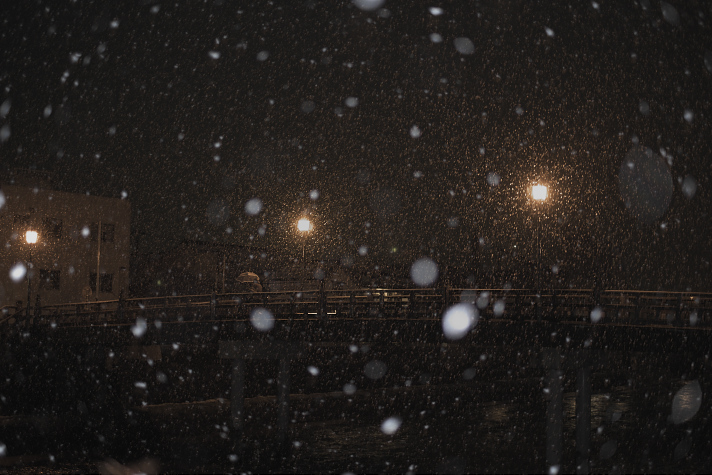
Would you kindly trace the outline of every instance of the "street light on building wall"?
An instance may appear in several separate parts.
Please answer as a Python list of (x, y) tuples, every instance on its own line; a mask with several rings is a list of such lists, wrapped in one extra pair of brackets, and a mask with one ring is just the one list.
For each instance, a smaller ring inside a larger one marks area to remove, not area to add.
[(541, 273), (541, 240), (540, 210), (538, 204), (542, 204), (547, 200), (548, 194), (548, 187), (541, 184), (534, 184), (531, 190), (532, 198), (534, 199), (537, 216), (537, 267), (536, 271), (537, 275), (537, 294), (541, 295), (541, 287), (540, 283)]
[(33, 245), (37, 243), (38, 239), (38, 232), (33, 230), (28, 230), (26, 233), (25, 238), (29, 248), (29, 252), (26, 276), (27, 274), (27, 288), (28, 286), (27, 300), (26, 315), (28, 319), (30, 315), (31, 289), (31, 283), (30, 270), (32, 266), (32, 251)]

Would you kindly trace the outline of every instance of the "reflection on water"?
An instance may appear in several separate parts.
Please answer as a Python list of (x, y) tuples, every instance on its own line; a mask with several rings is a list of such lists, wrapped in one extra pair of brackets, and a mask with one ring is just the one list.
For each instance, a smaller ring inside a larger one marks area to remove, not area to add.
[(380, 471), (387, 470), (390, 466), (396, 471), (402, 471), (404, 465), (408, 463), (407, 453), (409, 445), (415, 442), (412, 438), (412, 431), (399, 431), (393, 435), (387, 435), (383, 433), (378, 425), (356, 425), (342, 421), (329, 421), (324, 423), (312, 424), (305, 436), (305, 440), (295, 442), (295, 453), (299, 454), (300, 459), (317, 462), (325, 467), (331, 467), (335, 470), (346, 468), (356, 471), (363, 471), (375, 468)]
[(543, 418), (538, 417), (538, 408), (525, 402), (528, 397), (516, 402), (501, 402), (483, 401), (462, 386), (452, 386), (445, 390), (435, 387), (411, 391), (405, 399), (401, 393), (392, 397), (408, 410), (401, 412), (401, 425), (390, 435), (382, 431), (384, 419), (393, 415), (385, 412), (370, 418), (365, 413), (359, 417), (300, 424), (294, 427), (294, 458), (290, 467), (291, 471), (370, 472), (444, 472), (521, 471), (523, 467), (538, 466), (544, 447), (540, 434), (544, 431)]
[[(284, 473), (407, 473), (546, 473), (546, 402), (539, 377), (476, 384), (429, 385), (335, 395), (330, 393), (294, 396), (291, 405), (292, 422), (289, 431), (290, 452), (276, 451), (276, 406), (274, 398), (251, 398), (246, 405), (246, 429), (243, 452), (238, 452), (227, 437), (230, 409), (226, 401), (217, 400), (200, 403), (157, 406), (146, 409), (151, 428), (143, 437), (150, 438), (156, 447), (150, 455), (163, 470), (170, 472), (209, 472), (240, 471)], [(591, 400), (590, 467), (592, 473), (629, 472), (664, 473), (710, 472), (712, 451), (710, 412), (702, 403), (703, 386), (699, 381), (655, 380), (644, 385), (595, 387)], [(564, 392), (564, 447), (560, 473), (575, 472), (576, 466), (576, 392)]]
[[(594, 394), (591, 397), (591, 427), (599, 433), (603, 432), (604, 427), (610, 426), (614, 424), (625, 425), (627, 421), (626, 415), (629, 413), (629, 402), (633, 396), (633, 389), (628, 387), (621, 386), (612, 388), (610, 392)], [(575, 409), (576, 403), (576, 393), (566, 393), (564, 396), (564, 403), (566, 418), (565, 422), (567, 430), (574, 432), (576, 423)]]
[[(398, 430), (389, 436), (381, 430), (381, 420), (365, 421), (359, 418), (328, 421), (314, 424), (306, 423), (294, 428), (296, 442), (290, 471), (316, 471), (435, 472), (455, 473), (472, 472), (540, 472), (545, 470), (545, 403), (543, 397), (514, 397), (504, 401), (459, 401), (458, 411), (450, 411), (455, 396), (448, 397), (441, 395), (437, 398), (424, 397), (431, 407), (404, 419)], [(674, 391), (650, 390), (645, 391), (625, 386), (610, 387), (605, 392), (593, 393), (591, 404), (591, 472), (686, 472), (698, 470), (706, 463), (706, 452), (694, 436), (695, 430), (706, 427), (707, 419), (695, 418), (691, 424), (672, 424), (670, 412), (684, 412), (699, 405), (700, 384), (690, 383), (680, 389), (673, 400)], [(564, 430), (565, 449), (562, 466), (575, 470), (575, 392), (564, 394), (565, 425)]]

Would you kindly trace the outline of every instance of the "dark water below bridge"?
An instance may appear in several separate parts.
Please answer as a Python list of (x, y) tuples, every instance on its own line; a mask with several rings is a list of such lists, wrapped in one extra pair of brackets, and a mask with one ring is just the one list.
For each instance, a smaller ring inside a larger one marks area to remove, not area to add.
[[(545, 403), (541, 388), (532, 381), (521, 381), (505, 388), (499, 400), (482, 400), (478, 395), (455, 386), (416, 389), (407, 395), (391, 393), (380, 396), (389, 404), (377, 406), (370, 414), (343, 412), (344, 416), (311, 423), (307, 422), (293, 425), (291, 458), (277, 465), (277, 471), (300, 472), (413, 473), (501, 473), (546, 472), (546, 434)], [(677, 391), (688, 395), (695, 382), (688, 384), (678, 381), (659, 381), (646, 387), (614, 386), (593, 393), (591, 420), (591, 471), (600, 473), (625, 472), (670, 473), (709, 472), (711, 467), (709, 410), (703, 408), (690, 420), (676, 425), (671, 419)], [(565, 419), (563, 464), (557, 471), (564, 473), (575, 471), (575, 391), (564, 395)], [(390, 435), (387, 425), (396, 416), (401, 422), (397, 430)]]
[[(276, 453), (276, 404), (273, 397), (259, 397), (247, 399), (244, 449), (240, 456), (230, 440), (230, 413), (228, 400), (212, 400), (196, 403), (149, 405), (139, 410), (138, 422), (126, 436), (131, 452), (117, 458), (124, 464), (149, 472), (154, 471), (173, 473), (195, 472), (314, 473), (482, 473), (554, 473), (558, 470), (546, 466), (546, 404), (542, 380), (532, 379), (482, 382), (482, 387), (457, 384), (389, 388), (346, 395), (342, 392), (292, 396), (291, 400), (292, 420), (289, 431), (289, 453)], [(651, 373), (636, 375), (629, 384), (613, 385), (604, 380), (594, 386), (591, 410), (591, 473), (709, 473), (712, 468), (712, 415), (701, 380), (687, 381)], [(106, 456), (93, 459), (76, 454), (72, 458), (57, 448), (55, 462), (36, 462), (31, 466), (9, 468), (12, 473), (94, 472), (117, 473), (121, 467)], [(565, 392), (564, 456), (558, 473), (575, 472), (575, 391)], [(696, 396), (702, 396), (702, 404), (695, 405)]]

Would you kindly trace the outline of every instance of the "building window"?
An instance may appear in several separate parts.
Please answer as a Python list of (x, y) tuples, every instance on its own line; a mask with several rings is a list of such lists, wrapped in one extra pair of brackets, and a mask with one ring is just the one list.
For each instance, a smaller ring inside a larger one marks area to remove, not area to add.
[(102, 223), (102, 242), (107, 242), (114, 243), (115, 226), (114, 224)]
[[(100, 292), (111, 293), (113, 288), (113, 274), (101, 273), (100, 278)], [(89, 282), (92, 292), (96, 292), (96, 285), (97, 275), (94, 271), (94, 273), (90, 273), (90, 282)]]
[(54, 239), (60, 239), (62, 236), (62, 220), (54, 218), (42, 218), (42, 233), (44, 237)]
[(60, 287), (60, 270), (52, 270), (40, 269), (40, 289), (47, 290), (58, 290)]
[[(101, 223), (101, 228), (102, 242), (114, 242), (115, 229), (115, 225), (110, 223)], [(90, 227), (90, 233), (92, 242), (96, 242), (99, 231), (99, 223), (92, 223)]]

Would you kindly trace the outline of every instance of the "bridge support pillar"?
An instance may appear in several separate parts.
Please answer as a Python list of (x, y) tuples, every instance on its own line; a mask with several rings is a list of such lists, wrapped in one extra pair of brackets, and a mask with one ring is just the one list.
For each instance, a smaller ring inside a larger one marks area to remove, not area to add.
[(231, 395), (231, 409), (232, 427), (237, 433), (237, 439), (241, 438), (243, 429), (244, 397), (244, 386), (245, 360), (241, 358), (235, 358), (232, 362)]
[(551, 472), (551, 467), (557, 467), (557, 472), (561, 467), (563, 448), (563, 428), (564, 424), (563, 403), (563, 383), (562, 385), (563, 372), (561, 368), (561, 356), (557, 349), (546, 349), (543, 354), (543, 365), (546, 371), (547, 389), (546, 397), (547, 401), (546, 415), (547, 419), (546, 456), (547, 472)]
[(546, 376), (546, 382), (545, 397), (547, 402), (546, 415), (547, 428), (546, 439), (546, 456), (547, 472), (561, 472), (564, 446), (563, 439), (564, 417), (563, 392), (563, 375), (575, 372), (576, 376), (576, 401), (575, 410), (576, 424), (575, 428), (576, 454), (576, 472), (580, 474), (590, 474), (591, 428), (591, 395), (592, 391), (591, 376), (591, 368), (599, 362), (601, 358), (587, 349), (577, 350), (564, 356), (560, 354), (558, 349), (551, 348), (543, 350), (542, 361)]
[(282, 357), (279, 361), (278, 388), (277, 400), (278, 404), (278, 433), (280, 446), (284, 446), (288, 441), (287, 436), (289, 417), (289, 405), (290, 383), (290, 359), (286, 357)]
[(278, 402), (278, 436), (280, 451), (288, 448), (289, 399), (290, 387), (290, 369), (291, 359), (301, 351), (298, 344), (281, 341), (264, 342), (244, 341), (219, 341), (219, 353), (221, 358), (232, 360), (231, 407), (232, 426), (236, 433), (238, 442), (242, 439), (244, 428), (244, 386), (246, 359), (279, 359), (279, 364), (277, 404)]
[(577, 369), (576, 394), (576, 441), (577, 463), (576, 470), (578, 474), (586, 474), (590, 473), (590, 451), (591, 407), (591, 371), (590, 366), (586, 365)]

